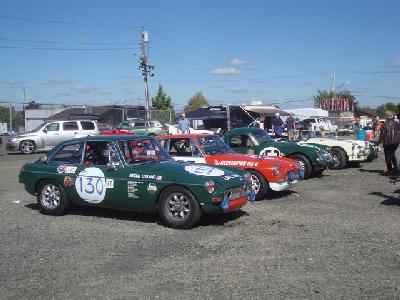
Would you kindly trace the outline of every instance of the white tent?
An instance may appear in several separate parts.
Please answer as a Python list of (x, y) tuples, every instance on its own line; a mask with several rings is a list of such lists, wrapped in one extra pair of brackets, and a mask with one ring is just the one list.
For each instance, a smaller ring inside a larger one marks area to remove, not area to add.
[(285, 109), (286, 112), (292, 113), (300, 120), (301, 120), (312, 117), (328, 117), (328, 111), (322, 109), (314, 108), (301, 108), (299, 109)]

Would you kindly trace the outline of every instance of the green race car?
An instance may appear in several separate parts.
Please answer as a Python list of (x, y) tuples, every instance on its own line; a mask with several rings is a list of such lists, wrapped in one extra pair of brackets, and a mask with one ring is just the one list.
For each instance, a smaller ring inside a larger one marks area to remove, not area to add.
[(96, 136), (71, 140), (61, 143), (36, 162), (25, 164), (19, 173), (19, 182), (24, 184), (27, 192), (36, 196), (41, 211), (47, 214), (58, 215), (64, 214), (72, 204), (97, 206), (130, 210), (148, 213), (158, 213), (165, 224), (175, 228), (190, 228), (198, 222), (202, 214), (216, 214), (234, 211), (239, 209), (255, 196), (250, 187), (250, 174), (236, 169), (214, 167), (203, 165), (174, 162), (156, 140), (150, 137), (138, 136), (123, 136)]
[(120, 130), (124, 130), (135, 134), (137, 135), (141, 135), (156, 136), (167, 135), (169, 132), (168, 126), (167, 126), (159, 121), (155, 120), (130, 120), (132, 121), (123, 122), (116, 126), (116, 128)]
[(233, 129), (225, 133), (223, 137), (226, 143), (236, 152), (262, 155), (279, 156), (285, 156), (299, 161), (304, 169), (304, 178), (306, 179), (312, 175), (320, 175), (328, 167), (332, 159), (328, 147), (323, 148), (315, 145), (300, 145), (294, 142), (277, 142), (272, 139), (265, 130), (258, 128), (247, 127)]

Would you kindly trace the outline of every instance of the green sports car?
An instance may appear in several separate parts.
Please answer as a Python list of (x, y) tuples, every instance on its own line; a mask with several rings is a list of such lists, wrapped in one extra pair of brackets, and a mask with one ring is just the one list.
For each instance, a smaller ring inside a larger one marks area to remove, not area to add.
[(216, 214), (234, 211), (239, 209), (254, 197), (250, 187), (250, 175), (236, 169), (214, 167), (203, 165), (174, 162), (156, 140), (150, 137), (138, 136), (95, 136), (71, 140), (61, 143), (36, 162), (25, 164), (19, 173), (19, 182), (24, 184), (27, 192), (36, 196), (41, 210), (45, 214), (60, 215), (66, 213), (71, 205), (89, 205), (130, 210), (148, 213), (158, 213), (165, 224), (175, 228), (190, 228), (198, 222), (203, 213)]
[(223, 137), (226, 143), (236, 152), (262, 155), (279, 156), (285, 156), (299, 161), (304, 169), (304, 177), (305, 179), (309, 178), (312, 174), (317, 175), (321, 174), (329, 165), (331, 162), (332, 158), (329, 152), (329, 147), (322, 147), (314, 145), (301, 145), (297, 143), (284, 141), (280, 142), (274, 141), (265, 130), (258, 128), (246, 127), (233, 129), (225, 133)]

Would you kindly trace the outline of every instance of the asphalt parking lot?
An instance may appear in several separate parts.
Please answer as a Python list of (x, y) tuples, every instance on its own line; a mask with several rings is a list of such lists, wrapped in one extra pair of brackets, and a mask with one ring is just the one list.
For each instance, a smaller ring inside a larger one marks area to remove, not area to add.
[(291, 298), (398, 298), (400, 294), (400, 196), (386, 177), (379, 174), (384, 167), (383, 159), (340, 171), (328, 171), (324, 176), (300, 183), (291, 190), (245, 206), (242, 212), (223, 217), (205, 217), (199, 226), (190, 230), (176, 230), (163, 227), (156, 216), (93, 208), (74, 208), (70, 214), (60, 217), (45, 216), (39, 213), (34, 197), (27, 195), (16, 178), (23, 163), (36, 159), (39, 155), (0, 155), (0, 254), (0, 293), (2, 299), (41, 298), (119, 298), (204, 299)]

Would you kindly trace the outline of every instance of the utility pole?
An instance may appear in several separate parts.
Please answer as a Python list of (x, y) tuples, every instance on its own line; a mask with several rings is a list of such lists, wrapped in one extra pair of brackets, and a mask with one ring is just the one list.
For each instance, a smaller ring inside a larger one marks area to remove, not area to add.
[(12, 126), (12, 120), (13, 122), (12, 117), (12, 111), (13, 107), (11, 102), (9, 105), (9, 109), (10, 115), (9, 113), (10, 118), (9, 116), (10, 120), (9, 127), (10, 137), (13, 129)]
[(336, 75), (334, 71), (332, 75), (331, 91), (334, 93), (335, 93), (336, 87)]
[(150, 117), (150, 105), (149, 101), (148, 82), (148, 76), (150, 76), (151, 77), (155, 75), (153, 74), (154, 66), (148, 65), (147, 62), (146, 46), (149, 42), (149, 36), (147, 31), (144, 31), (144, 27), (142, 27), (141, 32), (141, 49), (140, 64), (139, 68), (142, 72), (143, 77), (144, 75), (145, 95), (145, 106), (147, 119), (151, 118)]

